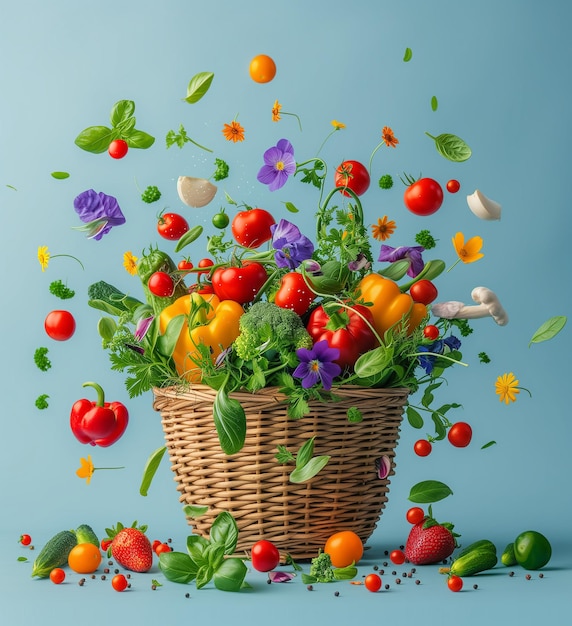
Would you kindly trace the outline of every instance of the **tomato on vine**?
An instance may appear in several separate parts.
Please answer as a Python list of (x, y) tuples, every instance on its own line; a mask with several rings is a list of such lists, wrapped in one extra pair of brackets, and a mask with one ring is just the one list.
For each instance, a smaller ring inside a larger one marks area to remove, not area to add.
[(468, 446), (472, 438), (472, 428), (467, 422), (458, 422), (453, 424), (449, 430), (447, 435), (450, 443), (456, 447), (464, 447)]
[(415, 442), (414, 447), (414, 453), (421, 457), (426, 457), (431, 453), (432, 449), (432, 443), (425, 439), (422, 439)]
[(183, 260), (179, 261), (177, 266), (178, 270), (182, 271), (183, 272), (187, 272), (193, 269), (194, 266), (192, 262), (188, 259), (181, 259)]
[[(350, 160), (342, 162), (336, 169), (334, 180), (335, 187), (345, 188), (349, 189), (359, 196), (366, 192), (370, 185), (370, 176), (366, 167), (358, 161)], [(351, 195), (342, 189), (342, 193), (347, 196)]]
[(198, 262), (197, 267), (202, 269), (205, 270), (197, 273), (200, 274), (207, 274), (210, 272), (210, 268), (214, 265), (214, 261), (212, 259), (208, 258), (203, 258)]
[(174, 291), (174, 282), (172, 278), (168, 273), (161, 271), (157, 271), (152, 274), (147, 284), (149, 291), (154, 295), (161, 297), (170, 297)]
[(231, 227), (232, 233), (234, 238), (241, 246), (251, 248), (258, 248), (264, 243), (272, 238), (271, 226), (275, 224), (273, 216), (267, 211), (261, 208), (253, 208), (238, 212), (232, 220)]

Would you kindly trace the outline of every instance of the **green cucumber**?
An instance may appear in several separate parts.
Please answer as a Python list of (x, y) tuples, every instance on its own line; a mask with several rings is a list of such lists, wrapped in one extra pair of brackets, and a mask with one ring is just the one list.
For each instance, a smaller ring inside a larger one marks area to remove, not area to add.
[(501, 560), (502, 564), (508, 567), (516, 565), (518, 564), (515, 554), (514, 545), (511, 541), (506, 547), (503, 552), (501, 556)]
[(66, 530), (58, 533), (47, 542), (38, 555), (33, 564), (31, 576), (34, 577), (46, 578), (54, 568), (60, 567), (67, 564), (68, 556), (71, 551), (77, 544), (77, 538), (74, 531)]
[(471, 544), (464, 548), (457, 554), (455, 558), (459, 558), (469, 553), (476, 549), (480, 550), (485, 549), (492, 551), (496, 554), (496, 547), (494, 543), (486, 539), (482, 539), (484, 540), (479, 540)]
[(81, 524), (75, 531), (77, 542), (78, 544), (83, 543), (91, 543), (99, 548), (100, 546), (98, 537), (90, 526), (86, 524)]
[(461, 577), (472, 576), (481, 572), (495, 567), (498, 561), (496, 553), (489, 548), (485, 547), (476, 548), (457, 558), (452, 563), (448, 572), (449, 575), (456, 575)]

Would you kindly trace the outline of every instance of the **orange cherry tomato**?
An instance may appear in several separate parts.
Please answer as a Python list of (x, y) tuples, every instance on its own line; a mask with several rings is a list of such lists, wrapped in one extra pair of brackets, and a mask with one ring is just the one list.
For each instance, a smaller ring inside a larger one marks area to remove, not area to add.
[(363, 544), (357, 533), (347, 530), (338, 532), (329, 537), (324, 548), (324, 552), (329, 554), (333, 566), (337, 568), (340, 567), (347, 567), (353, 563), (357, 564), (363, 555)]
[(266, 54), (261, 54), (254, 57), (251, 61), (249, 70), (252, 80), (259, 83), (266, 83), (271, 81), (276, 75), (276, 66), (274, 60)]
[(101, 553), (99, 547), (91, 543), (79, 543), (71, 550), (68, 556), (68, 564), (71, 569), (77, 573), (86, 574), (95, 572), (98, 568), (102, 559)]

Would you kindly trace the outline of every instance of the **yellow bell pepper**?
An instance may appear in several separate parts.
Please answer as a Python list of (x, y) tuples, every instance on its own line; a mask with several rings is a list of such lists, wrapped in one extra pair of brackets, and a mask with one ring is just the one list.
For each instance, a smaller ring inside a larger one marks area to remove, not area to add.
[(164, 333), (170, 321), (180, 315), (185, 315), (186, 320), (182, 328), (172, 356), (178, 374), (189, 382), (200, 382), (201, 377), (199, 344), (203, 344), (209, 347), (213, 362), (239, 335), (239, 320), (244, 311), (243, 307), (237, 302), (230, 300), (220, 301), (216, 295), (212, 294), (205, 296), (196, 293), (192, 293), (181, 297), (162, 311), (159, 318), (160, 333)]
[(406, 293), (402, 293), (397, 283), (376, 273), (369, 273), (361, 280), (357, 288), (359, 296), (364, 302), (371, 303), (370, 310), (374, 319), (374, 327), (382, 339), (387, 330), (393, 328), (398, 329), (402, 320), (406, 320), (408, 335), (418, 326), (428, 313), (426, 305), (414, 302), (411, 296)]

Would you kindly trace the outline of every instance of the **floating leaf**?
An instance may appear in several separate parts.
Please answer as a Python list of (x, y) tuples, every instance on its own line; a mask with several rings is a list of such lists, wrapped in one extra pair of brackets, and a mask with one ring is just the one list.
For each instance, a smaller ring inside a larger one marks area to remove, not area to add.
[(15, 191), (17, 191), (17, 188), (15, 186), (8, 184), (6, 184), (6, 187)]
[(166, 447), (162, 446), (153, 452), (148, 459), (144, 469), (143, 476), (139, 491), (141, 496), (147, 496), (148, 490), (163, 457), (166, 451)]
[(289, 202), (286, 202), (284, 203), (287, 210), (292, 213), (298, 213), (299, 211), (295, 205), (293, 203)]
[(494, 445), (496, 445), (496, 441), (492, 440), (494, 441), (490, 441), (482, 446), (481, 449), (485, 449), (490, 447)]
[(468, 160), (472, 153), (471, 149), (461, 138), (453, 134), (445, 133), (435, 137), (426, 132), (425, 134), (434, 140), (437, 151), (445, 158), (454, 162), (462, 162)]
[(412, 51), (408, 46), (405, 50), (404, 56), (403, 59), (404, 62), (408, 62), (411, 60), (412, 56)]
[(215, 74), (211, 72), (199, 72), (190, 81), (187, 90), (187, 94), (185, 101), (191, 104), (199, 101), (207, 92), (210, 87)]
[(453, 493), (449, 486), (448, 486), (442, 482), (434, 480), (426, 480), (418, 483), (411, 488), (408, 500), (417, 503), (433, 503), (442, 500)]
[(532, 337), (529, 343), (529, 347), (534, 343), (540, 343), (551, 339), (561, 331), (567, 322), (567, 316), (554, 316), (543, 323), (537, 330)]
[(187, 505), (183, 507), (183, 511), (187, 517), (194, 518), (199, 517), (203, 515), (209, 510), (209, 506), (191, 505)]
[(436, 96), (432, 96), (431, 101), (431, 108), (433, 111), (437, 111), (438, 107), (438, 101)]
[(27, 562), (29, 558), (21, 556), (17, 558), (17, 561), (20, 562)]
[(51, 173), (52, 177), (59, 180), (63, 180), (69, 178), (70, 174), (67, 172), (59, 171), (55, 171)]

